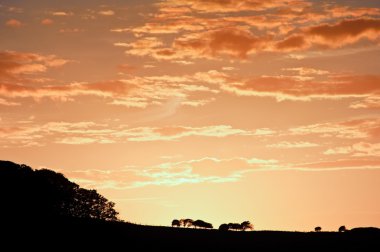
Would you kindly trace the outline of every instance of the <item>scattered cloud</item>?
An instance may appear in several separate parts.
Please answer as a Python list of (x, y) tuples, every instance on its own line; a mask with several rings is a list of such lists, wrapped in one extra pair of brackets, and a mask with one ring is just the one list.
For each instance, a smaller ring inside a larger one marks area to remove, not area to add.
[(314, 171), (332, 171), (337, 170), (370, 169), (380, 169), (380, 162), (379, 160), (369, 159), (340, 159), (342, 160), (326, 161), (316, 162), (312, 163), (298, 164), (293, 166), (292, 168), (295, 169)]
[(69, 171), (65, 172), (66, 176), (84, 186), (101, 189), (128, 189), (138, 187), (153, 185), (176, 186), (184, 184), (236, 182), (242, 177), (244, 173), (254, 170), (270, 168), (277, 164), (277, 160), (266, 160), (254, 158), (239, 158), (223, 159), (208, 157), (205, 158), (175, 162), (168, 162), (145, 168), (141, 167), (131, 167), (126, 169), (116, 170), (87, 170)]
[(41, 145), (45, 145), (49, 143), (70, 144), (91, 144), (95, 143), (100, 144), (116, 143), (137, 142), (168, 141), (178, 141), (184, 138), (191, 137), (200, 137), (221, 138), (237, 136), (262, 136), (261, 129), (251, 131), (232, 127), (227, 125), (213, 125), (200, 127), (180, 126), (154, 127), (141, 127), (131, 128), (125, 125), (117, 125), (103, 124), (92, 122), (51, 122), (43, 124), (37, 124), (32, 121), (20, 122), (18, 126), (4, 126), (0, 132), (0, 143), (11, 146), (23, 146), (28, 142), (32, 142)]
[(325, 151), (324, 154), (327, 155), (337, 155), (342, 154), (346, 155), (349, 154), (356, 157), (369, 157), (371, 156), (380, 157), (380, 144), (378, 143), (374, 143), (360, 142), (349, 146), (337, 147), (331, 148)]
[(51, 13), (53, 14), (51, 15), (55, 16), (59, 16), (63, 17), (75, 15), (71, 12), (61, 11), (56, 11)]
[(4, 99), (2, 98), (0, 98), (0, 107), (1, 105), (4, 106), (20, 106), (21, 104), (16, 102), (12, 102)]
[(55, 22), (51, 19), (47, 18), (42, 20), (41, 19), (41, 24), (44, 25), (51, 25)]
[(261, 0), (178, 0), (166, 0), (168, 1), (163, 1), (160, 5), (167, 8), (168, 7), (186, 8), (187, 7), (193, 10), (206, 13), (215, 13), (222, 12), (220, 13), (230, 12), (253, 11), (261, 11), (280, 7), (289, 6), (296, 6), (302, 4), (307, 5), (306, 1), (291, 0), (286, 2), (279, 0), (259, 1)]
[(15, 28), (19, 28), (23, 26), (22, 22), (16, 19), (10, 19), (6, 21), (5, 24), (8, 27)]
[(291, 76), (265, 76), (257, 77), (246, 80), (235, 81), (230, 84), (227, 83), (222, 87), (225, 91), (234, 93), (241, 96), (248, 96), (271, 97), (275, 98), (279, 101), (288, 100), (309, 101), (313, 99), (331, 99), (354, 98), (366, 98), (380, 93), (380, 88), (377, 83), (380, 81), (380, 77), (375, 75), (373, 76), (366, 75), (362, 76), (329, 76), (326, 81), (317, 81)]
[(380, 96), (369, 96), (362, 100), (351, 103), (350, 108), (355, 109), (376, 109), (380, 108)]
[(260, 49), (264, 46), (265, 39), (256, 36), (246, 29), (236, 28), (230, 28), (226, 28), (214, 31), (209, 31), (201, 33), (195, 35), (193, 34), (179, 38), (174, 41), (174, 47), (180, 51), (184, 50), (191, 53), (191, 57), (214, 57), (222, 55), (226, 55), (242, 59), (246, 59), (248, 54)]
[(106, 16), (111, 16), (115, 15), (115, 12), (112, 10), (102, 10), (98, 12), (99, 15)]
[(323, 47), (330, 48), (337, 48), (356, 43), (363, 39), (374, 41), (378, 40), (380, 35), (380, 19), (370, 19), (360, 18), (362, 19), (344, 20), (334, 24), (323, 24), (306, 28), (301, 32), (297, 34), (293, 34), (281, 41), (277, 42), (275, 50), (285, 51), (304, 50), (314, 46), (319, 46), (322, 50)]
[(269, 160), (253, 158), (237, 158), (223, 159), (212, 157), (206, 157), (198, 159), (187, 160), (176, 162), (168, 162), (148, 167), (144, 167), (130, 166), (126, 169), (114, 170), (77, 170), (64, 172), (67, 177), (83, 186), (92, 188), (103, 189), (123, 190), (147, 186), (177, 186), (185, 184), (210, 183), (225, 183), (236, 182), (240, 180), (248, 174), (254, 172), (258, 172), (288, 170), (295, 170), (307, 172), (361, 169), (380, 169), (380, 163), (378, 160), (364, 159), (345, 159), (333, 161), (325, 161), (309, 163), (285, 165), (280, 163), (276, 160)]
[[(42, 55), (34, 53), (27, 53), (11, 51), (0, 51), (0, 79), (4, 84), (8, 81), (13, 81), (10, 83), (17, 83), (17, 81), (31, 81), (35, 78), (31, 75), (45, 72), (49, 68), (62, 66), (69, 62), (69, 60), (59, 58), (54, 55)], [(38, 81), (39, 77), (35, 79)]]
[(308, 142), (301, 141), (297, 142), (292, 142), (284, 141), (279, 143), (271, 144), (267, 145), (267, 147), (271, 148), (288, 149), (299, 148), (303, 148), (318, 147), (319, 145), (319, 144)]
[(315, 134), (325, 138), (329, 137), (333, 137), (345, 139), (377, 139), (380, 131), (380, 119), (376, 118), (367, 118), (365, 119), (361, 119), (351, 120), (339, 122), (333, 122), (321, 123), (304, 126), (297, 127), (289, 129), (290, 134), (297, 135), (308, 135)]

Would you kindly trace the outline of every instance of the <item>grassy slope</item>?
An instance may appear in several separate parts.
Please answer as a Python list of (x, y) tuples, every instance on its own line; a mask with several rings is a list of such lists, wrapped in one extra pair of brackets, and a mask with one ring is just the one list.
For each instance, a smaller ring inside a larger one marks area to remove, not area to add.
[[(87, 249), (104, 247), (111, 248), (126, 248), (131, 251), (182, 251), (186, 250), (197, 251), (235, 251), (239, 250), (278, 251), (322, 251), (326, 250), (345, 251), (378, 251), (380, 243), (380, 230), (370, 231), (352, 231), (344, 233), (328, 232), (314, 233), (266, 231), (240, 232), (221, 232), (217, 230), (203, 230), (187, 228), (176, 228), (134, 225), (126, 223), (110, 223), (99, 221), (90, 221), (66, 219), (58, 221), (40, 222), (35, 221), (28, 223), (24, 222), (17, 224), (7, 225), (8, 237), (17, 237), (28, 241), (28, 246), (34, 245), (40, 247), (51, 243), (69, 248), (76, 247), (83, 247)], [(16, 245), (26, 245), (22, 243)]]

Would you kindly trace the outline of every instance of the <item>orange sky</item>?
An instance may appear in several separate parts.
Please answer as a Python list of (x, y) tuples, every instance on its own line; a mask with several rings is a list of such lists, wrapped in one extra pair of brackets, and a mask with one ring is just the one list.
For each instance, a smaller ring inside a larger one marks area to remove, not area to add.
[(380, 40), (380, 3), (376, 1), (246, 0), (182, 0), (38, 1), (19, 1), (1, 0), (0, 5), (0, 159), (27, 164), (35, 168), (47, 167), (63, 173), (70, 179), (85, 187), (94, 188), (116, 203), (121, 218), (138, 224), (169, 225), (173, 218), (205, 219), (217, 227), (224, 222), (239, 222), (250, 220), (257, 230), (311, 230), (318, 225), (325, 230), (335, 230), (339, 227), (380, 226)]

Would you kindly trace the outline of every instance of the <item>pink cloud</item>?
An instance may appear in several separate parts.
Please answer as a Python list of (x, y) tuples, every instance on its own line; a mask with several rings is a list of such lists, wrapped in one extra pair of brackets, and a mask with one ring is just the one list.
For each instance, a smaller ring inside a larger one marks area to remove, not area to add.
[(313, 81), (302, 78), (297, 78), (290, 76), (265, 76), (261, 77), (258, 77), (236, 83), (230, 84), (226, 83), (222, 88), (229, 92), (244, 96), (250, 96), (273, 97), (280, 101), (285, 100), (301, 100), (308, 101), (312, 99), (330, 99), (355, 98), (363, 98), (378, 94), (380, 94), (380, 88), (378, 84), (380, 80), (380, 76), (332, 76), (326, 81)]
[(374, 41), (378, 39), (380, 35), (380, 19), (370, 19), (360, 18), (362, 19), (348, 20), (344, 20), (338, 23), (332, 24), (326, 24), (305, 28), (300, 33), (294, 34), (276, 43), (276, 49), (282, 51), (303, 50), (309, 48), (314, 45), (317, 46), (324, 46), (330, 48), (337, 48), (356, 43), (362, 39), (366, 39), (372, 41)]
[(16, 19), (10, 19), (6, 21), (5, 24), (7, 26), (13, 28), (19, 28), (23, 26), (22, 22)]
[(345, 154), (345, 155), (349, 154), (353, 156), (360, 157), (366, 157), (371, 156), (380, 157), (380, 144), (378, 143), (359, 142), (353, 144), (349, 146), (345, 146), (332, 148), (329, 149), (324, 152), (325, 155), (334, 155)]
[(254, 11), (261, 11), (269, 9), (287, 6), (299, 5), (301, 4), (305, 5), (307, 3), (305, 1), (297, 0), (291, 0), (286, 2), (279, 0), (269, 0), (265, 1), (255, 0), (167, 0), (160, 4), (163, 6), (181, 6), (188, 7), (196, 11), (209, 13), (226, 12)]
[(378, 139), (380, 131), (380, 119), (376, 118), (369, 118), (365, 119), (350, 120), (339, 122), (331, 122), (314, 124), (303, 126), (301, 126), (289, 129), (290, 134), (297, 135), (312, 135), (314, 134), (324, 138), (329, 137), (333, 137), (345, 139)]
[(296, 169), (300, 169), (325, 170), (336, 170), (357, 169), (379, 169), (380, 167), (380, 160), (364, 159), (341, 159), (343, 160), (329, 161), (324, 161), (312, 163), (308, 163), (295, 165), (292, 167)]
[(184, 50), (194, 57), (214, 57), (222, 55), (226, 55), (242, 59), (246, 59), (248, 54), (257, 50), (258, 50), (264, 46), (264, 39), (257, 37), (247, 30), (238, 28), (225, 28), (219, 30), (206, 32), (194, 35), (181, 37), (175, 40), (174, 45), (175, 49), (180, 51)]
[(52, 19), (46, 18), (42, 20), (41, 19), (41, 24), (44, 25), (52, 25), (54, 22)]
[(53, 67), (59, 67), (64, 65), (70, 61), (61, 59), (54, 55), (43, 55), (32, 53), (26, 53), (11, 51), (0, 51), (0, 79), (4, 82), (7, 80), (13, 80), (26, 79), (23, 75), (27, 75), (45, 72), (48, 68)]
[(99, 15), (106, 16), (111, 16), (115, 15), (115, 12), (112, 10), (102, 10), (98, 12)]

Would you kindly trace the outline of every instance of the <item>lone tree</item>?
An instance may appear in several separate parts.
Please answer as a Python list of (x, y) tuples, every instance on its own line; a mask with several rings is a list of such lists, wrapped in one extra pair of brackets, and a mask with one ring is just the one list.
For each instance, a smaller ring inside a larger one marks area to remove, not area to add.
[(345, 226), (340, 226), (342, 227), (339, 227), (338, 231), (341, 232), (346, 232), (347, 230)]
[(35, 170), (25, 165), (21, 165), (7, 161), (0, 161), (0, 197), (2, 205), (0, 209), (0, 219), (12, 218), (15, 219), (41, 219), (63, 217), (68, 217), (87, 218), (105, 220), (109, 221), (117, 219), (118, 212), (114, 208), (115, 204), (109, 201), (95, 190), (90, 190), (82, 188), (78, 185), (70, 181), (62, 174), (47, 169)]
[(319, 226), (317, 227), (315, 227), (315, 232), (321, 232), (322, 228)]

